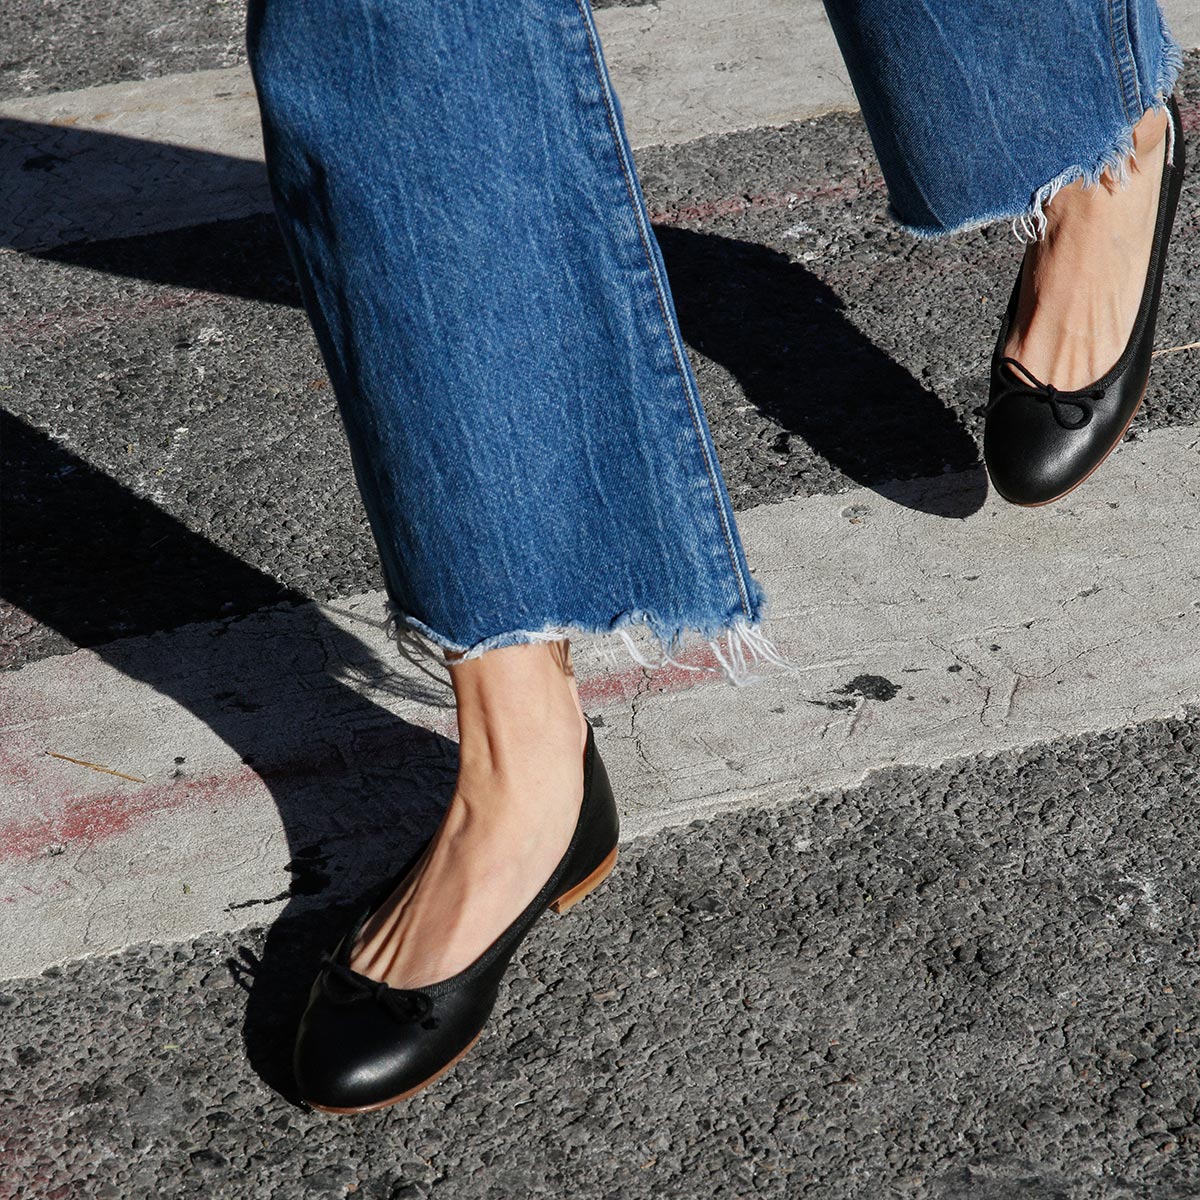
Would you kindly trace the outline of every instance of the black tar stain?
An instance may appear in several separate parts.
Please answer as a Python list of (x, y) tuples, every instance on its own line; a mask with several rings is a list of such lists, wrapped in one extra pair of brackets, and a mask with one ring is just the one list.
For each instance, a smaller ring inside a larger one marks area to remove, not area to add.
[(227, 912), (261, 905), (282, 902), (298, 896), (307, 896), (319, 894), (330, 884), (330, 877), (324, 869), (329, 861), (329, 855), (321, 853), (321, 845), (315, 844), (300, 849), (294, 858), (285, 865), (292, 874), (292, 881), (287, 889), (273, 896), (231, 903), (225, 907)]
[(882, 676), (876, 675), (861, 675), (854, 678), (841, 688), (835, 690), (836, 695), (855, 696), (885, 702), (892, 700), (900, 691), (900, 687)]
[(861, 675), (855, 677), (842, 687), (833, 690), (833, 694), (844, 698), (835, 700), (811, 700), (810, 703), (835, 711), (854, 709), (860, 698), (886, 702), (892, 700), (901, 690), (899, 686), (879, 675)]

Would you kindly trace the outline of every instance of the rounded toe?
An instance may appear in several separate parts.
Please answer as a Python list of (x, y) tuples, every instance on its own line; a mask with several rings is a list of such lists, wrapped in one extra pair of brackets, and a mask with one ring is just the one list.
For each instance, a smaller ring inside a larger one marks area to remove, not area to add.
[(992, 488), (1007, 502), (1021, 506), (1037, 506), (1051, 502), (1074, 485), (1058, 480), (1051, 482), (1045, 474), (1037, 469), (1039, 464), (1023, 460), (1016, 460), (1000, 455), (990, 457), (985, 453), (984, 460)]
[(387, 1013), (365, 1004), (347, 1008), (329, 1006), (317, 1001), (310, 1006), (298, 1032), (293, 1054), (293, 1071), (300, 1096), (314, 1107), (338, 1110), (360, 1110), (385, 1105), (421, 1082), (413, 1051), (416, 1031), (397, 1024)]
[(1087, 467), (1074, 461), (1076, 457), (1060, 429), (1036, 406), (1014, 400), (1003, 401), (988, 414), (985, 426), (983, 459), (993, 488), (1009, 503), (1027, 506), (1044, 504), (1067, 492), (1087, 474)]
[(299, 1095), (313, 1107), (336, 1112), (359, 1112), (385, 1107), (416, 1093), (457, 1062), (478, 1037), (495, 1002), (499, 978), (505, 964), (501, 962), (491, 978), (471, 980), (474, 986), (459, 986), (435, 997), (366, 983), (358, 1001), (347, 1003), (336, 982), (331, 987), (328, 975), (319, 976), (294, 1043), (293, 1072)]

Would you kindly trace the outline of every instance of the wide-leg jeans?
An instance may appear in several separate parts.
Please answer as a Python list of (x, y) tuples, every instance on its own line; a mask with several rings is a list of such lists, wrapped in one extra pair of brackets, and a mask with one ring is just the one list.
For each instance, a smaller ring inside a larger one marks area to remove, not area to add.
[[(277, 213), (339, 404), (396, 623), (442, 649), (465, 654), (569, 633), (646, 626), (668, 652), (686, 633), (725, 641), (735, 659), (759, 648), (763, 597), (745, 559), (587, 0), (250, 0), (248, 41)], [(1144, 112), (1165, 102), (1181, 63), (1154, 0), (828, 0), (827, 7), (887, 181), (893, 215), (918, 235), (935, 236), (1002, 218), (1035, 236), (1044, 205), (1063, 184), (1121, 166), (1131, 151), (1131, 129)]]

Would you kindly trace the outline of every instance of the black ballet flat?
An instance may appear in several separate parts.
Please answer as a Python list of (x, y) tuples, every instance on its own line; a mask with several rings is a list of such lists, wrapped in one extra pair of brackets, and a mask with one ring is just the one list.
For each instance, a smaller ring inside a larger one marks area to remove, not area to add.
[(581, 810), (571, 842), (550, 878), (526, 908), (477, 960), (450, 978), (417, 989), (396, 989), (350, 969), (349, 958), (358, 933), (377, 905), (368, 905), (325, 963), (314, 984), (297, 1035), (293, 1064), (300, 1095), (314, 1108), (333, 1113), (362, 1113), (386, 1107), (414, 1095), (450, 1069), (476, 1042), (495, 1004), (502, 976), (521, 942), (547, 907), (561, 914), (596, 888), (611, 873), (617, 859), (618, 815), (610, 783), (589, 726), (584, 761), (584, 783)]
[(1019, 271), (993, 353), (984, 438), (984, 459), (994, 487), (1007, 501), (1024, 506), (1039, 506), (1061, 498), (1088, 478), (1121, 441), (1142, 402), (1149, 378), (1153, 340), (1169, 239), (1180, 192), (1184, 163), (1183, 135), (1178, 107), (1173, 97), (1168, 105), (1173, 131), (1173, 164), (1165, 154), (1155, 232), (1141, 303), (1128, 343), (1115, 365), (1090, 387), (1068, 391), (1041, 382), (1018, 361), (1002, 354), (1016, 312), (1022, 275)]

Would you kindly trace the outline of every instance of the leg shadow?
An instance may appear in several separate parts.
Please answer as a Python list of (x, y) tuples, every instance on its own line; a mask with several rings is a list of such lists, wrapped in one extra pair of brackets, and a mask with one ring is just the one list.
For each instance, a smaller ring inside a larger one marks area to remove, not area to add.
[[(782, 254), (762, 245), (660, 225), (655, 230), (667, 266), (683, 335), (691, 347), (731, 371), (754, 407), (859, 484), (880, 490), (898, 502), (939, 516), (964, 517), (980, 509), (988, 486), (976, 444), (949, 409), (854, 327), (845, 316), (836, 292)], [(945, 488), (897, 489), (879, 487), (903, 480), (940, 477), (948, 471), (971, 473)]]
[[(854, 482), (867, 486), (974, 471), (978, 487), (956, 486), (941, 499), (936, 488), (921, 488), (919, 504), (940, 515), (965, 516), (981, 505), (987, 489), (975, 444), (946, 406), (848, 322), (836, 294), (807, 270), (767, 246), (663, 225), (655, 229), (666, 260), (683, 332), (690, 345), (734, 374), (750, 402), (782, 428), (781, 451), (794, 435)], [(147, 142), (96, 129), (49, 125), (9, 118), (0, 120), (0, 163), (11, 164), (9, 193), (0, 199), (0, 245), (109, 274), (290, 306), (299, 305), (299, 294), (272, 215), (263, 163), (202, 150)], [(111, 219), (131, 190), (141, 196), (147, 228), (185, 218), (187, 229), (111, 239)]]
[[(244, 949), (233, 971), (250, 993), (243, 1032), (248, 1059), (266, 1084), (293, 1098), (289, 1047), (320, 952), (331, 947), (348, 915), (345, 907), (421, 849), (440, 823), (458, 769), (455, 743), (398, 717), (368, 697), (399, 692), (408, 699), (445, 701), (398, 677), (356, 638), (303, 599), (136, 496), (16, 417), (4, 414), (0, 428), (5, 528), (0, 565), (0, 595), (75, 645), (90, 646), (111, 666), (187, 707), (233, 749), (268, 787), (287, 838), (290, 884), (264, 879), (263, 896), (240, 907), (287, 901), (270, 928), (261, 959)], [(272, 606), (257, 614), (228, 620), (231, 595), (241, 608)], [(290, 623), (285, 653), (270, 639), (280, 620)], [(170, 640), (121, 635), (171, 629)]]

